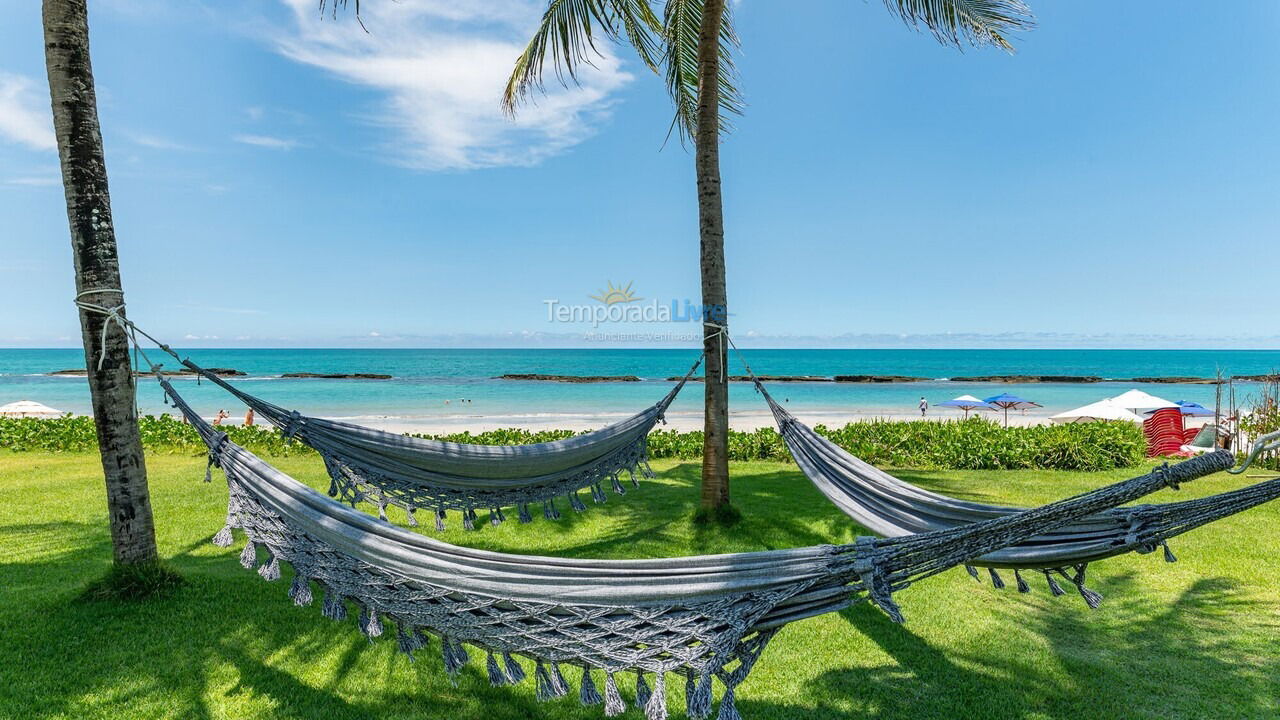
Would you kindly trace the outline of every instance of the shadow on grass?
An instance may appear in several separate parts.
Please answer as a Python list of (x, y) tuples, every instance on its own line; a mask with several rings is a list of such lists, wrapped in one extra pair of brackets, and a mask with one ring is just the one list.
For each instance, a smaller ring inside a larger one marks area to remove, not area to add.
[[(189, 581), (169, 596), (133, 602), (79, 602), (74, 599), (86, 580), (86, 569), (109, 566), (109, 544), (89, 529), (60, 527), (38, 532), (82, 532), (82, 540), (67, 551), (35, 562), (5, 564), (6, 589), (41, 586), (44, 592), (0, 604), (0, 622), (4, 624), (7, 666), (0, 694), (0, 717), (33, 718), (112, 716), (199, 718), (269, 716), (287, 718), (362, 718), (447, 717), (510, 720), (546, 716), (569, 718), (598, 717), (600, 708), (580, 709), (575, 698), (549, 705), (536, 702), (531, 688), (491, 688), (481, 663), (470, 663), (453, 686), (443, 669), (437, 642), (417, 653), (416, 663), (395, 652), (395, 640), (366, 641), (352, 622), (334, 623), (321, 617), (318, 606), (297, 609), (286, 596), (292, 573), (271, 584), (238, 566), (233, 557), (178, 557), (171, 561)], [(25, 538), (39, 533), (32, 527), (17, 528)]]
[[(1021, 624), (1022, 632), (1009, 634), (1002, 648), (969, 654), (942, 651), (867, 604), (859, 604), (839, 614), (893, 659), (894, 664), (867, 669), (831, 670), (811, 683), (809, 697), (820, 699), (817, 717), (888, 718), (981, 718), (985, 720), (1036, 718), (1075, 720), (1082, 718), (1276, 718), (1280, 677), (1263, 665), (1251, 663), (1247, 653), (1223, 640), (1226, 623), (1257, 622), (1257, 631), (1273, 637), (1277, 626), (1266, 618), (1265, 604), (1245, 599), (1230, 580), (1210, 577), (1196, 582), (1166, 606), (1139, 596), (1132, 575), (1103, 580), (1100, 587), (1109, 596), (1101, 611), (1084, 611), (1072, 594), (1043, 602), (1014, 603), (1000, 612), (1002, 622)], [(786, 718), (780, 707), (758, 707), (747, 701), (743, 712)], [(1041, 639), (1048, 642), (1052, 662), (1044, 663)], [(1223, 698), (1228, 696), (1234, 704), (1224, 707)], [(854, 702), (853, 713), (841, 700)]]

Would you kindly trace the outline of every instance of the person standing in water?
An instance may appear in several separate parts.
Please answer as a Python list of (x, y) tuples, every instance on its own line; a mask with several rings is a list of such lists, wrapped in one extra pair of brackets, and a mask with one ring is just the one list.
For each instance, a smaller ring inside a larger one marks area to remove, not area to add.
[(921, 397), (918, 406), (920, 411), (921, 417), (925, 417), (929, 406), (927, 400), (923, 397)]

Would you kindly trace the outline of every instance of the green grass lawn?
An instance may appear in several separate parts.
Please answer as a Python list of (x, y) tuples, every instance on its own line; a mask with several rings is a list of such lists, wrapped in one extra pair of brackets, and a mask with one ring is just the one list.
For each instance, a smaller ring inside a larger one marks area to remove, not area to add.
[[(0, 452), (0, 544), (4, 579), (0, 587), (0, 718), (437, 718), (477, 720), (602, 718), (601, 708), (580, 708), (575, 696), (537, 704), (531, 681), (515, 688), (492, 689), (475, 662), (452, 687), (432, 650), (410, 663), (386, 639), (370, 644), (353, 625), (322, 619), (318, 606), (297, 609), (287, 597), (288, 578), (271, 584), (238, 566), (238, 547), (219, 549), (208, 542), (225, 515), (226, 485), (203, 483), (204, 458), (151, 456), (149, 464), (161, 553), (189, 582), (171, 597), (132, 604), (76, 600), (85, 585), (108, 570), (110, 553), (104, 495), (96, 456)], [(1107, 597), (1100, 611), (1089, 611), (1075, 593), (1056, 599), (1033, 577), (1030, 595), (977, 584), (958, 568), (898, 594), (908, 624), (898, 627), (867, 605), (793, 624), (779, 633), (737, 696), (746, 720), (841, 718), (1274, 718), (1280, 715), (1280, 507), (1264, 507), (1195, 532), (1171, 543), (1181, 562), (1166, 565), (1158, 554), (1116, 558), (1091, 567), (1092, 586)], [(858, 528), (826, 502), (791, 465), (764, 463), (734, 465), (735, 501), (745, 518), (731, 529), (697, 527), (690, 520), (696, 501), (698, 463), (655, 462), (660, 478), (586, 513), (465, 533), (455, 518), (443, 538), (451, 542), (514, 552), (592, 557), (636, 557), (743, 551), (852, 540)], [(1138, 473), (903, 472), (908, 479), (959, 497), (1024, 504), (1041, 504)], [(1239, 487), (1244, 480), (1221, 474), (1157, 496), (1164, 502)], [(280, 458), (277, 466), (318, 487), (328, 487), (318, 459)], [(672, 717), (683, 718), (680, 683), (671, 683)]]

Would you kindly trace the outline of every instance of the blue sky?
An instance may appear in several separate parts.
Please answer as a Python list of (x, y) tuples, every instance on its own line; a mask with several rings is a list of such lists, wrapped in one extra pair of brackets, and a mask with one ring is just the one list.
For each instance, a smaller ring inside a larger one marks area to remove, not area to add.
[[(734, 5), (743, 45), (739, 65), (749, 109), (723, 147), (731, 321), (736, 336), (760, 345), (1141, 346), (1280, 347), (1273, 274), (1280, 227), (1280, 43), (1280, 3), (1254, 0), (1230, 4), (1078, 1), (1033, 3), (1039, 27), (1019, 37), (1016, 56), (990, 50), (954, 51), (906, 28), (877, 2), (745, 0)], [(581, 344), (586, 325), (548, 322), (546, 299), (584, 305), (611, 280), (659, 303), (698, 297), (697, 229), (691, 153), (665, 138), (671, 114), (660, 82), (621, 51), (602, 59), (580, 88), (552, 90), (511, 124), (498, 111), (499, 88), (515, 52), (536, 21), (539, 3), (492, 0), (465, 3), (366, 0), (368, 35), (348, 19), (320, 20), (314, 0), (165, 3), (158, 0), (102, 0), (92, 3), (92, 44), (130, 314), (145, 327), (180, 344), (213, 346), (389, 346)], [(78, 337), (66, 219), (49, 121), (38, 3), (6, 0), (0, 32), (0, 302), (0, 346), (72, 346)], [(688, 324), (602, 325), (601, 332), (690, 332)]]

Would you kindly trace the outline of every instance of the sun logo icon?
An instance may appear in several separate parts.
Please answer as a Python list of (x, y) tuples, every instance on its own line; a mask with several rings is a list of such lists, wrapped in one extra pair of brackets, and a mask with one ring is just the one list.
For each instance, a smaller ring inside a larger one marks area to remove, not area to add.
[(611, 281), (609, 281), (605, 290), (601, 290), (599, 295), (591, 295), (590, 298), (608, 305), (636, 302), (642, 299), (634, 295), (632, 288), (633, 283), (629, 283), (624, 287), (615, 287)]

